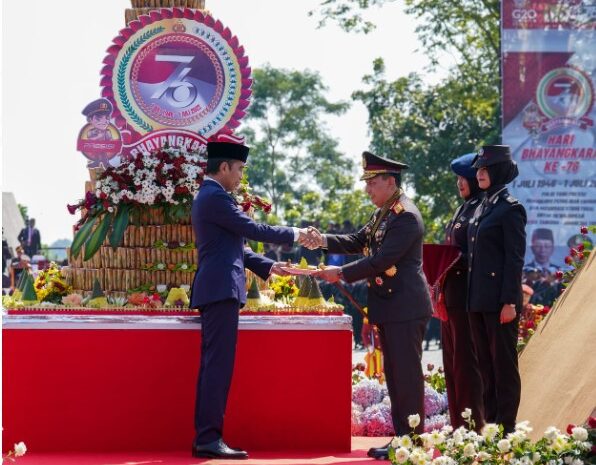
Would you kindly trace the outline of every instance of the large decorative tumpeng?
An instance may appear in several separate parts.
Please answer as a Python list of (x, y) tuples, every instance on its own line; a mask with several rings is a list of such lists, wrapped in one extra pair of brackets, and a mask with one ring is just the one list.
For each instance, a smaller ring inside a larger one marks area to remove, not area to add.
[[(81, 211), (69, 257), (68, 280), (76, 293), (90, 291), (96, 282), (109, 294), (117, 296), (126, 291), (152, 291), (190, 285), (197, 266), (197, 256), (190, 219), (190, 205), (202, 181), (205, 162), (203, 154), (208, 140), (242, 141), (233, 132), (249, 103), (251, 81), (248, 60), (237, 38), (219, 21), (201, 9), (181, 7), (150, 9), (133, 0), (133, 9), (126, 12), (128, 23), (108, 48), (101, 74), (101, 97), (88, 104), (82, 111), (88, 122), (79, 133), (78, 148), (87, 158), (92, 179), (87, 183), (85, 198), (68, 208), (72, 212)], [(268, 208), (266, 203), (248, 193), (245, 184), (238, 200), (246, 210), (252, 206)], [(203, 6), (203, 2), (191, 2), (193, 6)], [(190, 2), (173, 2), (178, 5)]]

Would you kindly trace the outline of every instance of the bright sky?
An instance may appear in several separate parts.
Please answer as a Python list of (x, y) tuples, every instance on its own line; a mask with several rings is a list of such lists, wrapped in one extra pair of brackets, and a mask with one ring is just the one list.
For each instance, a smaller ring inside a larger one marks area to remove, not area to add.
[[(78, 132), (86, 122), (81, 113), (86, 104), (100, 96), (99, 75), (105, 51), (124, 24), (124, 9), (131, 6), (129, 0), (26, 1), (3, 0), (2, 8), (2, 191), (13, 192), (18, 203), (28, 206), (30, 216), (36, 218), (44, 243), (50, 244), (57, 239), (72, 238), (72, 226), (77, 219), (67, 213), (66, 205), (82, 198), (88, 174), (84, 157), (75, 150)], [(275, 67), (318, 71), (329, 88), (328, 97), (332, 100), (349, 100), (353, 91), (362, 88), (361, 78), (371, 72), (373, 58), (384, 57), (387, 67), (387, 77), (394, 79), (414, 71), (422, 72), (427, 62), (423, 54), (414, 52), (419, 46), (414, 32), (415, 21), (404, 14), (401, 0), (372, 12), (368, 17), (379, 26), (376, 31), (368, 35), (345, 33), (333, 24), (321, 29), (316, 29), (316, 19), (307, 17), (307, 12), (317, 6), (318, 0), (291, 1), (287, 0), (207, 0), (206, 7), (232, 31), (244, 46), (253, 68), (268, 63)], [(361, 152), (368, 147), (367, 112), (361, 103), (353, 103), (351, 110), (343, 116), (329, 120), (330, 133), (339, 141), (341, 150), (358, 160)]]

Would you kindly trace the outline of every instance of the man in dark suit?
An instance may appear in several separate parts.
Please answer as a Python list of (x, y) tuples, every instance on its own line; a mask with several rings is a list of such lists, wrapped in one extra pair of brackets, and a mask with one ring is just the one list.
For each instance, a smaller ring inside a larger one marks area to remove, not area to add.
[(235, 191), (239, 186), (248, 154), (248, 147), (236, 144), (221, 142), (210, 142), (207, 147), (207, 166), (205, 179), (192, 205), (192, 221), (198, 252), (198, 268), (194, 278), (191, 297), (191, 307), (200, 309), (202, 334), (201, 359), (197, 388), (195, 419), (196, 435), (192, 450), (193, 457), (240, 459), (248, 458), (247, 452), (227, 447), (222, 438), (224, 416), (234, 365), (239, 317), (239, 310), (246, 302), (245, 266), (265, 280), (270, 273), (285, 274), (280, 269), (281, 264), (245, 249), (244, 240), (291, 244), (298, 239), (305, 244), (306, 230), (286, 227), (275, 227), (255, 222), (243, 212), (229, 192)]
[[(421, 422), (414, 429), (419, 435), (424, 430), (424, 379), (421, 365), (422, 343), (427, 323), (432, 313), (431, 301), (426, 280), (422, 268), (422, 250), (424, 227), (419, 210), (400, 188), (401, 170), (408, 168), (405, 164), (363, 152), (364, 174), (361, 179), (366, 181), (366, 192), (377, 208), (368, 223), (356, 233), (340, 235), (322, 235), (319, 244), (332, 253), (354, 254), (363, 253), (364, 257), (341, 267), (331, 267), (319, 273), (320, 277), (330, 282), (335, 282), (341, 279), (350, 282), (368, 279), (368, 297), (369, 321), (378, 327), (383, 352), (385, 373), (392, 406), (392, 418), (396, 436), (405, 435), (412, 431), (407, 416), (418, 414)], [(387, 458), (388, 446), (370, 449), (367, 455), (379, 459)]]
[(41, 242), (39, 229), (35, 228), (35, 219), (31, 218), (26, 222), (26, 227), (21, 230), (18, 236), (18, 239), (22, 246), (27, 256), (32, 257), (38, 253), (41, 247)]

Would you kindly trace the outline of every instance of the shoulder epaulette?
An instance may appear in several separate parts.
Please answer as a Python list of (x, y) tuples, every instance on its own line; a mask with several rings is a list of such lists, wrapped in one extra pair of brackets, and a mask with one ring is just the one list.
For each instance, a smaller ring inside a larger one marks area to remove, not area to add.
[(505, 196), (505, 200), (511, 204), (515, 204), (518, 203), (518, 199), (510, 195), (506, 195), (508, 196)]
[(397, 201), (391, 206), (391, 210), (394, 214), (398, 215), (404, 211), (404, 208), (402, 204), (398, 201)]

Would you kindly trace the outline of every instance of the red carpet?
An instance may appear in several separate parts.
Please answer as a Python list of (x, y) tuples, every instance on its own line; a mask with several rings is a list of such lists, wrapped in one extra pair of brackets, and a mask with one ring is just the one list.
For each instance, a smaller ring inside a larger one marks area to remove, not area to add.
[(255, 452), (250, 459), (241, 461), (233, 460), (212, 460), (194, 459), (190, 456), (190, 452), (140, 452), (136, 453), (130, 452), (101, 454), (97, 453), (80, 454), (76, 453), (51, 453), (37, 454), (33, 451), (29, 451), (26, 455), (16, 460), (16, 465), (196, 465), (200, 464), (223, 465), (286, 465), (326, 465), (359, 464), (364, 462), (371, 463), (381, 463), (367, 457), (365, 452), (371, 447), (377, 447), (387, 443), (390, 438), (376, 438), (356, 437), (352, 439), (352, 453), (331, 454), (327, 453), (317, 454), (294, 454)]

